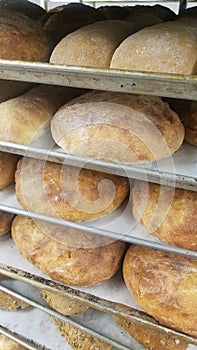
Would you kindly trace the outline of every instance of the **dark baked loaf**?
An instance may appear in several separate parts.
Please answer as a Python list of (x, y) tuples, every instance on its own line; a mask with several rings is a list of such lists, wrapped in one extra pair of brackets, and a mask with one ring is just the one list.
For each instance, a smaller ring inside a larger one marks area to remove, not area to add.
[(31, 19), (37, 20), (44, 16), (46, 12), (42, 7), (37, 4), (30, 2), (32, 1), (24, 0), (1, 0), (0, 3), (0, 11), (4, 9), (7, 9), (13, 12), (18, 12), (22, 13), (28, 17), (33, 18)]
[(0, 11), (0, 40), (1, 44), (0, 59), (16, 60), (35, 61), (41, 61), (45, 62), (48, 61), (53, 45), (52, 41), (39, 23), (24, 15), (20, 13), (2, 9)]
[(123, 271), (124, 279), (128, 289), (138, 304), (149, 314), (159, 321), (163, 325), (196, 337), (197, 335), (197, 261), (191, 258), (179, 255), (160, 251), (145, 247), (133, 246), (127, 252), (123, 264)]

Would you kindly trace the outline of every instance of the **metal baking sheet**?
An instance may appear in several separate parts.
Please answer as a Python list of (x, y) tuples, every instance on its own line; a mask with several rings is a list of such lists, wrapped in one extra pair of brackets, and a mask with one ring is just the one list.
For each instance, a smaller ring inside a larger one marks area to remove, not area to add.
[(119, 240), (120, 239), (126, 242), (135, 244), (142, 245), (169, 252), (176, 253), (195, 258), (197, 258), (197, 252), (168, 245), (162, 242), (157, 238), (149, 234), (141, 225), (137, 224), (132, 215), (129, 201), (125, 200), (123, 204), (113, 212), (97, 220), (78, 222), (72, 222), (57, 218), (58, 217), (48, 216), (41, 214), (24, 210), (17, 201), (13, 184), (0, 191), (0, 210), (24, 216), (27, 216), (36, 220), (40, 220), (58, 225), (69, 227), (99, 235), (107, 236), (115, 240)]
[(0, 60), (0, 79), (28, 81), (39, 83), (68, 86), (73, 87), (124, 92), (139, 94), (153, 95), (178, 98), (183, 99), (197, 100), (197, 76), (193, 75), (183, 75), (154, 73), (133, 71), (129, 71), (106, 69), (100, 69), (57, 65), (46, 63), (35, 63), (22, 61)]
[(51, 161), (57, 162), (80, 167), (84, 167), (96, 170), (136, 179), (147, 180), (153, 182), (186, 189), (194, 191), (197, 191), (197, 148), (185, 142), (173, 156), (156, 162), (138, 164), (118, 163), (82, 157), (65, 153), (61, 148), (57, 146), (51, 136), (50, 131), (30, 145), (22, 145), (4, 141), (0, 141), (0, 150), (25, 156)]

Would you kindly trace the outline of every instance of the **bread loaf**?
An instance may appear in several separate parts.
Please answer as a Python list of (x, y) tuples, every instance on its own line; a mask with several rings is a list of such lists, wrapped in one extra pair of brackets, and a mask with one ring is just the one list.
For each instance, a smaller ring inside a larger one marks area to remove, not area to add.
[(130, 13), (128, 8), (125, 6), (119, 6), (115, 5), (111, 6), (106, 5), (104, 6), (100, 6), (96, 9), (108, 20), (122, 20), (126, 18)]
[(148, 183), (141, 181), (134, 181), (131, 194), (132, 202), (132, 210), (134, 218), (145, 227), (147, 231), (161, 240), (171, 245), (174, 245), (186, 249), (197, 250), (197, 192), (176, 188), (175, 190), (174, 188), (152, 183)]
[(48, 303), (51, 308), (55, 310), (64, 315), (68, 316), (73, 315), (77, 315), (85, 312), (88, 308), (88, 306), (84, 303), (74, 299), (72, 297), (70, 298), (64, 295), (53, 292), (50, 291), (46, 289), (42, 289), (40, 293), (41, 297)]
[(15, 215), (2, 211), (0, 211), (0, 236), (5, 234), (9, 232), (10, 231), (12, 222), (15, 216)]
[(143, 29), (125, 39), (116, 50), (112, 58), (110, 68), (155, 72), (181, 74), (197, 74), (197, 36), (191, 26), (185, 24), (180, 21), (161, 23)]
[(127, 332), (140, 344), (143, 345), (146, 350), (186, 350), (188, 347), (188, 343), (185, 342), (181, 340), (177, 337), (173, 337), (165, 333), (165, 334), (147, 327), (142, 324), (130, 321), (128, 321), (122, 318), (118, 317), (116, 317), (116, 322)]
[(20, 13), (7, 10), (1, 8), (0, 13), (0, 40), (1, 44), (0, 59), (16, 60), (35, 61), (40, 61), (47, 62), (49, 58), (51, 51), (53, 47), (53, 43), (39, 23), (24, 15)]
[(95, 285), (109, 279), (117, 272), (120, 267), (125, 247), (125, 243), (118, 241), (112, 241), (107, 238), (75, 230), (56, 226), (35, 221), (26, 217), (18, 217), (14, 219), (12, 226), (12, 236), (21, 254), (31, 263), (39, 268), (52, 279), (74, 286), (86, 286)]
[(28, 82), (22, 82), (6, 80), (0, 79), (0, 103), (18, 96), (24, 93), (28, 90), (32, 88), (34, 84), (32, 84)]
[(0, 334), (0, 348), (3, 350), (26, 350), (28, 349), (24, 347), (14, 341), (2, 334)]
[(121, 162), (148, 162), (161, 159), (169, 156), (175, 152), (182, 144), (184, 136), (184, 129), (177, 115), (158, 97), (117, 93), (112, 92), (94, 91), (85, 94), (62, 107), (54, 116), (51, 123), (51, 130), (54, 141), (68, 153)]
[(94, 350), (111, 350), (112, 346), (108, 344), (77, 328), (61, 320), (54, 317), (53, 318), (54, 321), (61, 333), (65, 338), (67, 342), (71, 347), (74, 350), (79, 350), (77, 349), (85, 350), (89, 349)]
[(133, 32), (133, 28), (130, 23), (116, 20), (109, 20), (107, 21), (101, 21), (83, 27), (69, 34), (58, 43), (54, 49), (50, 58), (50, 63), (80, 66), (103, 68), (109, 68), (112, 57), (114, 52), (119, 45), (127, 36)]
[[(8, 310), (12, 311), (16, 311), (25, 309), (29, 307), (29, 305), (23, 301), (17, 298), (10, 295), (9, 294), (2, 291), (0, 291), (0, 309)], [(0, 346), (1, 349), (5, 349), (3, 348), (1, 348)], [(0, 343), (1, 345), (1, 341)]]
[(19, 12), (35, 20), (37, 20), (44, 16), (46, 11), (40, 6), (37, 4), (27, 0), (1, 0), (0, 3), (0, 9), (5, 9), (9, 10), (13, 12)]
[(175, 254), (155, 250), (150, 248), (134, 246), (129, 248), (126, 254), (123, 265), (123, 271), (124, 279), (128, 289), (138, 304), (149, 314), (159, 321), (163, 325), (193, 336), (197, 336), (197, 261), (194, 259)]
[(156, 4), (158, 5), (143, 5), (127, 6), (128, 9), (131, 14), (131, 15), (135, 16), (147, 14), (152, 16), (152, 15), (157, 17), (161, 19), (163, 21), (169, 21), (176, 18), (176, 14), (169, 8), (160, 4)]
[(18, 155), (12, 154), (5, 152), (1, 152), (0, 150), (0, 190), (11, 184), (14, 180), (17, 163), (20, 158)]
[(78, 89), (72, 89), (63, 87), (47, 85), (39, 85), (22, 95), (10, 100), (4, 102), (0, 104), (1, 123), (0, 126), (0, 139), (6, 141), (22, 144), (28, 144), (36, 140), (48, 130), (49, 121), (52, 116), (59, 107), (70, 99), (76, 96), (76, 90), (78, 93)]
[(44, 28), (49, 34), (53, 39), (56, 44), (63, 38), (68, 34), (81, 27), (104, 19), (104, 17), (101, 13), (91, 6), (86, 5), (81, 3), (71, 3), (60, 7), (62, 8), (57, 8), (56, 12), (54, 8), (51, 13), (49, 12), (50, 15), (44, 26)]
[(78, 168), (40, 160), (28, 158), (23, 158), (18, 164), (16, 175), (16, 195), (19, 202), (26, 210), (37, 212), (48, 215), (53, 216), (72, 221), (91, 220), (101, 217), (110, 213), (120, 206), (129, 193), (129, 183), (127, 178), (121, 177), (114, 175)]

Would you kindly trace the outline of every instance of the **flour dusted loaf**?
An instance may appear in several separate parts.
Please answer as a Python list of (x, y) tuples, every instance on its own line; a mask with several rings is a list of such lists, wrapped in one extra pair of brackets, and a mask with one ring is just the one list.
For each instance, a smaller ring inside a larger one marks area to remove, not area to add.
[(7, 80), (0, 79), (0, 103), (1, 103), (5, 101), (18, 96), (24, 93), (32, 88), (34, 84), (32, 84), (28, 82), (24, 82)]
[(94, 91), (85, 94), (62, 107), (54, 116), (51, 123), (51, 130), (54, 141), (68, 153), (121, 162), (148, 162), (161, 159), (169, 156), (175, 152), (182, 144), (184, 136), (184, 129), (178, 116), (159, 97), (155, 97), (112, 92)]
[(41, 222), (35, 221), (26, 217), (17, 216), (14, 220), (12, 226), (12, 236), (21, 254), (31, 263), (39, 268), (52, 279), (74, 286), (86, 286), (95, 285), (105, 281), (112, 277), (119, 269), (122, 261), (122, 257), (125, 249), (125, 243), (120, 241), (112, 241), (107, 238), (72, 229), (59, 227)]
[(24, 15), (20, 13), (7, 10), (0, 8), (0, 40), (1, 44), (0, 59), (16, 60), (35, 61), (40, 61), (47, 62), (53, 47), (53, 43), (47, 34), (39, 23)]
[(149, 183), (135, 180), (131, 191), (132, 205), (132, 210), (134, 218), (145, 227), (147, 231), (161, 240), (169, 244), (181, 247), (186, 249), (197, 250), (197, 192), (176, 188), (164, 186), (160, 186), (159, 184)]
[(0, 211), (0, 236), (5, 234), (9, 232), (10, 231), (12, 222), (15, 216), (15, 215), (2, 211)]
[(73, 298), (72, 297), (70, 298), (64, 295), (53, 292), (46, 289), (42, 289), (40, 293), (41, 297), (48, 303), (51, 308), (66, 316), (74, 315), (78, 315), (84, 313), (88, 308), (88, 306), (84, 303)]
[(197, 33), (193, 30), (191, 26), (180, 21), (172, 21), (170, 22), (160, 23), (143, 29), (125, 39), (116, 50), (112, 58), (110, 68), (131, 70), (181, 74), (197, 74)]
[[(19, 299), (10, 295), (9, 294), (2, 291), (0, 291), (0, 309), (8, 310), (13, 311), (17, 311), (25, 309), (29, 307), (29, 305), (23, 301), (22, 301)], [(3, 347), (2, 349), (4, 349)]]
[(160, 251), (145, 247), (133, 246), (126, 253), (123, 265), (123, 273), (125, 282), (128, 289), (138, 304), (149, 314), (159, 321), (163, 325), (188, 334), (193, 336), (197, 336), (197, 260), (179, 255)]
[(122, 318), (118, 317), (116, 317), (116, 322), (127, 332), (140, 344), (143, 345), (146, 350), (185, 350), (187, 349), (189, 344), (179, 339), (178, 336), (174, 337), (171, 336), (166, 333), (165, 334), (147, 327), (142, 324), (131, 321), (128, 321)]
[(53, 39), (55, 43), (57, 43), (68, 34), (81, 27), (104, 19), (104, 17), (101, 13), (91, 6), (86, 5), (81, 3), (71, 3), (61, 7), (56, 9), (52, 9), (52, 12), (49, 12), (49, 17), (44, 26), (44, 28), (49, 34)]
[(46, 85), (40, 85), (13, 99), (11, 99), (0, 104), (0, 113), (1, 117), (0, 132), (0, 139), (6, 141), (22, 144), (29, 144), (37, 139), (47, 131), (50, 119), (59, 107), (70, 99), (77, 95), (78, 89), (72, 89), (63, 87)]
[(14, 180), (17, 163), (20, 158), (18, 155), (12, 154), (5, 152), (1, 152), (0, 150), (0, 190), (11, 184)]
[(62, 336), (64, 336), (67, 342), (71, 347), (74, 350), (85, 350), (89, 349), (94, 350), (111, 350), (112, 346), (85, 332), (61, 320), (54, 317), (53, 318), (53, 319), (56, 325), (60, 331)]
[(131, 23), (115, 20), (107, 20), (105, 21), (100, 21), (83, 27), (69, 34), (58, 43), (54, 49), (50, 58), (50, 63), (80, 66), (103, 68), (109, 68), (112, 57), (115, 50), (124, 39), (134, 31)]
[(46, 161), (28, 158), (23, 158), (18, 164), (15, 178), (16, 182), (16, 195), (19, 202), (26, 210), (37, 212), (48, 215), (59, 217), (70, 221), (91, 220), (101, 217), (110, 213), (120, 206), (129, 193), (129, 183), (127, 178), (109, 174), (94, 171), (83, 168), (78, 168)]
[(0, 334), (0, 348), (3, 350), (26, 350), (28, 349), (19, 344), (2, 334)]

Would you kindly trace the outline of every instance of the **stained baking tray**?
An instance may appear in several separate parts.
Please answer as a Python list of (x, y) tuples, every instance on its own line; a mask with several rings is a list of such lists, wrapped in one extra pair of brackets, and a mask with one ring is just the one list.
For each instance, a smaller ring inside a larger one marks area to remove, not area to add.
[(85, 167), (91, 169), (114, 174), (131, 178), (154, 182), (170, 186), (188, 189), (188, 190), (197, 191), (197, 148), (185, 142), (176, 153), (172, 156), (156, 162), (140, 164), (118, 163), (82, 157), (65, 153), (61, 148), (57, 146), (51, 136), (50, 130), (48, 132), (33, 143), (27, 146), (4, 141), (0, 141), (0, 150), (3, 151), (40, 159), (57, 162), (80, 167)]
[(171, 97), (183, 99), (197, 100), (197, 75), (182, 75), (158, 73), (104, 69), (89, 68), (57, 65), (46, 63), (35, 63), (22, 61), (0, 60), (0, 79), (27, 81), (31, 81), (31, 82), (82, 88), (125, 92), (136, 94), (141, 94)]

